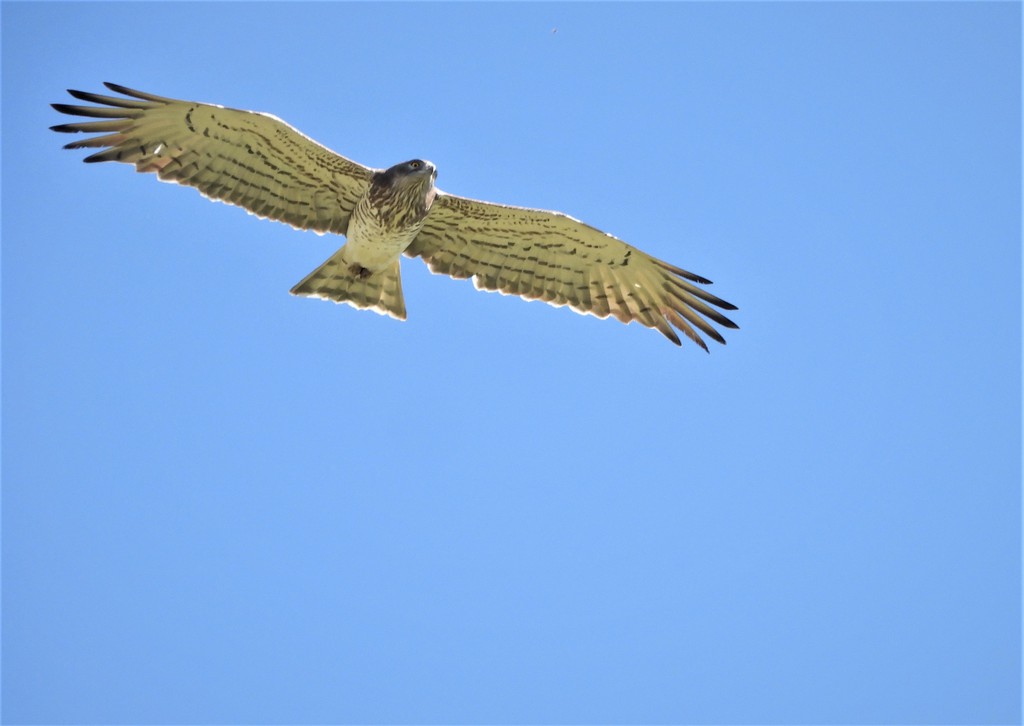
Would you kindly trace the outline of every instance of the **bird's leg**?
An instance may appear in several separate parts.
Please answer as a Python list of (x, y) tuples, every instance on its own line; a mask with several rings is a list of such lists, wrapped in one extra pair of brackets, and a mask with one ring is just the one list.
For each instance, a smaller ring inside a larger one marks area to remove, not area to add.
[(373, 274), (371, 270), (362, 266), (357, 263), (353, 263), (348, 269), (351, 274), (359, 279), (365, 279)]

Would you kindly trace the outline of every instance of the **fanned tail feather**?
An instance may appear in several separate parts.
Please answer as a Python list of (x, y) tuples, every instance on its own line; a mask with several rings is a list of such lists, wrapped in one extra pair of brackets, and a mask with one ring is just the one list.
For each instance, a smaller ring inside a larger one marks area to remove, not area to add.
[(343, 257), (343, 248), (317, 268), (289, 291), (295, 295), (314, 297), (348, 304), (361, 309), (369, 309), (380, 314), (385, 314), (400, 320), (405, 320), (407, 316), (401, 284), (399, 260), (395, 260), (389, 268), (370, 274), (353, 268)]

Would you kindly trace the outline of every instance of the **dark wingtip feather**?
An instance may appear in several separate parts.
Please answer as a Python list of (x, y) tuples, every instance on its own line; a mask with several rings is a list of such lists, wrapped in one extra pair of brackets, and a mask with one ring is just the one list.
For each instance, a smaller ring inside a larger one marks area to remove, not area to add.
[(710, 331), (703, 331), (710, 337), (717, 342), (724, 345), (726, 342), (724, 338), (718, 331), (711, 327)]
[(703, 349), (707, 353), (711, 353), (705, 341), (695, 332), (696, 331), (683, 329), (683, 331), (689, 339)]
[(74, 89), (67, 89), (67, 93), (73, 97), (77, 99), (92, 102), (94, 102), (96, 94), (91, 93)]
[(679, 276), (702, 285), (713, 285), (714, 283), (709, 279), (699, 275), (675, 268), (673, 272)]
[(682, 343), (679, 337), (668, 323), (662, 319), (661, 323), (655, 328), (673, 343), (677, 346), (682, 346)]
[(108, 89), (126, 96), (148, 102), (166, 103), (174, 100), (168, 98), (144, 92), (118, 84), (110, 82), (103, 82), (103, 85)]
[(86, 157), (82, 160), (86, 163), (94, 163), (110, 161), (118, 161), (122, 152), (115, 148), (110, 148)]
[(654, 257), (650, 258), (659, 266), (663, 269), (684, 278), (700, 284), (709, 285), (713, 283), (710, 280), (683, 269)]
[(103, 85), (110, 90), (127, 96), (140, 97), (146, 94), (142, 94), (140, 92), (122, 85), (110, 82), (104, 81)]
[(124, 113), (123, 109), (142, 110), (151, 107), (151, 101), (158, 97), (144, 98), (145, 94), (134, 92), (130, 95), (126, 93), (121, 96), (109, 96), (90, 92), (86, 92), (69, 89), (68, 93), (75, 98), (92, 103), (101, 104), (106, 107), (110, 107), (120, 113)]

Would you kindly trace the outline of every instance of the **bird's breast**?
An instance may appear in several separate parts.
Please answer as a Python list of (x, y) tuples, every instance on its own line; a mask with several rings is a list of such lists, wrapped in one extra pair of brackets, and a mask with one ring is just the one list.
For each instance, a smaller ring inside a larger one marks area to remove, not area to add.
[(410, 224), (395, 224), (396, 220), (385, 209), (369, 204), (365, 196), (354, 210), (349, 222), (345, 258), (350, 263), (356, 263), (368, 269), (375, 271), (385, 268), (398, 259), (420, 231), (423, 222), (422, 218)]

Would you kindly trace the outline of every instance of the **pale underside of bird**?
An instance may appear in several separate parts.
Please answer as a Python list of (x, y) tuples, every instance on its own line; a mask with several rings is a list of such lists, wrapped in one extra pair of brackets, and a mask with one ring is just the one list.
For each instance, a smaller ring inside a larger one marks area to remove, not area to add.
[(95, 119), (53, 126), (53, 131), (103, 134), (66, 144), (69, 149), (98, 148), (85, 162), (116, 161), (133, 164), (138, 172), (155, 172), (160, 180), (196, 187), (206, 197), (239, 206), (260, 217), (281, 221), (296, 228), (346, 236), (346, 244), (290, 291), (294, 294), (323, 298), (406, 319), (399, 264), (402, 255), (422, 258), (433, 272), (473, 280), (477, 288), (543, 301), (601, 318), (612, 317), (654, 328), (680, 346), (676, 328), (707, 351), (700, 332), (721, 343), (725, 341), (709, 321), (730, 328), (738, 327), (717, 309), (737, 309), (699, 286), (711, 281), (653, 257), (614, 237), (562, 213), (483, 202), (444, 193), (435, 187), (436, 167), (419, 158), (383, 170), (366, 167), (331, 151), (272, 115), (168, 98), (105, 83), (118, 97), (68, 90), (72, 96), (97, 106), (52, 104), (61, 113)]

